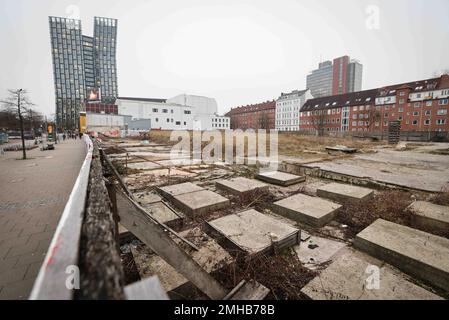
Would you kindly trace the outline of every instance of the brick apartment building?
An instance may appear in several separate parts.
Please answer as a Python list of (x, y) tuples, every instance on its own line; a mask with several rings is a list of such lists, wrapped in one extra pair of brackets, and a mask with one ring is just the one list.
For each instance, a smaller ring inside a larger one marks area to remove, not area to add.
[(231, 109), (225, 116), (230, 117), (231, 125), (231, 129), (240, 129), (245, 130), (250, 128), (253, 129), (275, 129), (276, 100), (272, 100), (257, 104), (242, 106)]
[(436, 78), (388, 86), (380, 88), (344, 94), (318, 98), (308, 100), (301, 109), (300, 116), (300, 131), (359, 131), (380, 132), (388, 130), (389, 121), (401, 120), (401, 131), (438, 131), (449, 132), (448, 102), (449, 96), (449, 74)]

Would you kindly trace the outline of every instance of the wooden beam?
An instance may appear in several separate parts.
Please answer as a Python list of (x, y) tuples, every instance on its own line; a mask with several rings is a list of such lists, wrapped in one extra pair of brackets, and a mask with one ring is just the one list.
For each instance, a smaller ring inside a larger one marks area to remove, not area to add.
[(155, 223), (141, 207), (124, 194), (121, 190), (117, 190), (117, 206), (121, 224), (147, 245), (158, 255), (185, 277), (210, 298), (215, 300), (222, 299), (226, 294), (226, 290), (191, 257), (170, 237), (168, 233)]

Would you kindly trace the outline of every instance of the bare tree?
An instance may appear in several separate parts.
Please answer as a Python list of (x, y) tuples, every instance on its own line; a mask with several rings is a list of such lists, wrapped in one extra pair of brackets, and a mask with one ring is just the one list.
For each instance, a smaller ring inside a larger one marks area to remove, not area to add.
[(22, 143), (23, 159), (26, 159), (26, 152), (24, 132), (24, 116), (34, 104), (28, 98), (26, 90), (20, 89), (14, 90), (8, 89), (9, 94), (5, 100), (0, 101), (6, 109), (9, 112), (13, 114), (17, 114), (19, 120), (20, 126), (21, 137)]
[(260, 129), (264, 129), (266, 130), (270, 129), (269, 126), (269, 119), (268, 114), (264, 113), (263, 113), (258, 116), (259, 127)]
[(368, 131), (372, 131), (372, 129), (376, 122), (379, 122), (381, 119), (381, 112), (372, 107), (370, 109), (366, 111), (364, 118), (364, 128), (368, 129), (366, 130)]
[(316, 110), (312, 112), (311, 123), (312, 121), (312, 126), (315, 130), (318, 136), (323, 136), (326, 124), (327, 118), (327, 110)]

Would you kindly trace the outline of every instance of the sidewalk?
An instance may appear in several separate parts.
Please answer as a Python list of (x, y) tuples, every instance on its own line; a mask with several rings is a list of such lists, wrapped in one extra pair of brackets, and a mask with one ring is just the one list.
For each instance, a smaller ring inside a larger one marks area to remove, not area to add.
[(21, 158), (22, 152), (7, 152), (0, 157), (0, 299), (27, 299), (63, 210), (76, 179), (86, 154), (85, 143), (81, 140), (67, 140), (56, 145), (56, 150), (44, 151), (37, 149), (27, 151), (28, 160), (16, 160)]

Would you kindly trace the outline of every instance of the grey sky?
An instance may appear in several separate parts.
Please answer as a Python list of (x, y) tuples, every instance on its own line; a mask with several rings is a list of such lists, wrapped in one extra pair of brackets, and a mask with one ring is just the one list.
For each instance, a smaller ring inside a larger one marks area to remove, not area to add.
[[(432, 77), (435, 71), (449, 68), (449, 0), (340, 0), (303, 1), (295, 0), (262, 1), (204, 0), (97, 1), (53, 0), (0, 0), (0, 38), (1, 42), (0, 77), (0, 98), (5, 97), (7, 88), (26, 88), (39, 110), (47, 114), (54, 113), (54, 92), (48, 24), (48, 16), (78, 17), (82, 20), (83, 34), (92, 34), (94, 16), (118, 18), (118, 50), (117, 55), (119, 96), (170, 97), (180, 93), (200, 94), (217, 98), (220, 113), (227, 111), (230, 107), (277, 98), (281, 92), (305, 88), (307, 72), (317, 67), (317, 62), (346, 54), (361, 61), (364, 66), (363, 89)], [(378, 26), (374, 13), (377, 7), (379, 14)]]

